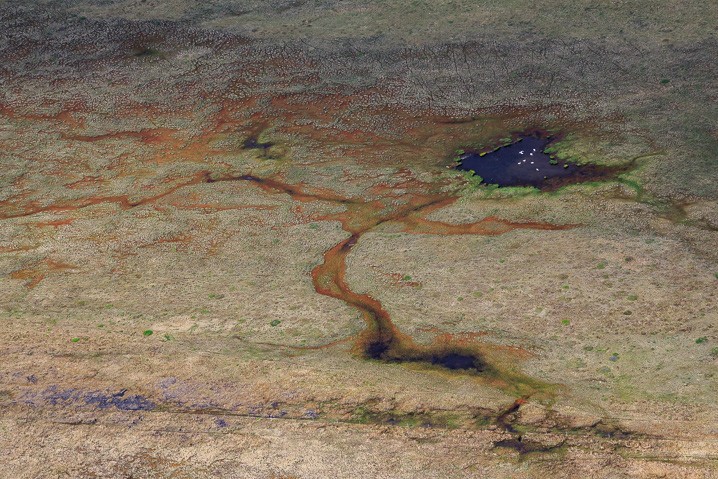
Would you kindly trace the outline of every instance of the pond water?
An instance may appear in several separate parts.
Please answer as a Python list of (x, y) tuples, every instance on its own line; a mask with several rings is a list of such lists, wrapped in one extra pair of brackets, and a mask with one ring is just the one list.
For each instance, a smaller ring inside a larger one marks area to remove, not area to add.
[(431, 359), (432, 364), (439, 365), (449, 369), (473, 370), (482, 371), (484, 367), (483, 363), (476, 357), (468, 354), (454, 353), (449, 353), (444, 355), (434, 355)]
[(500, 186), (526, 186), (543, 187), (552, 178), (569, 178), (577, 176), (587, 176), (581, 174), (582, 167), (552, 159), (543, 151), (551, 140), (549, 139), (530, 136), (486, 154), (482, 156), (475, 152), (469, 152), (462, 155), (458, 168), (465, 171), (472, 170), (488, 184), (496, 184)]

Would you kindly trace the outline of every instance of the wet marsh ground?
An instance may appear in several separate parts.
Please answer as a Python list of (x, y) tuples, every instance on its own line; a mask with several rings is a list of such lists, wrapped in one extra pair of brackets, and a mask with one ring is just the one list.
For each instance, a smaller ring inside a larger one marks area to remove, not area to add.
[[(716, 472), (716, 314), (718, 197), (716, 116), (707, 99), (715, 95), (715, 70), (704, 58), (716, 49), (714, 14), (693, 3), (630, 6), (558, 5), (548, 15), (517, 2), (492, 6), (391, 1), (331, 5), (330, 14), (309, 2), (192, 5), (183, 1), (110, 4), (81, 0), (33, 5), (11, 1), (1, 3), (0, 100), (0, 286), (3, 352), (0, 380), (2, 474), (14, 476), (127, 477), (557, 477), (713, 477)], [(611, 176), (546, 189), (481, 185), (454, 168), (456, 155), (489, 150), (536, 129), (561, 137), (550, 148), (558, 163), (615, 170)], [(521, 25), (511, 20), (514, 8), (530, 12)]]

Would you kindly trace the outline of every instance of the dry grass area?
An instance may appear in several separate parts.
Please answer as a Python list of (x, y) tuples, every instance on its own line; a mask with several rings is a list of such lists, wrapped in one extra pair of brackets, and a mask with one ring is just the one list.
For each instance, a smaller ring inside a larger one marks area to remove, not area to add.
[[(709, 478), (718, 476), (718, 330), (718, 123), (716, 115), (716, 11), (700, 2), (559, 2), (389, 1), (47, 1), (0, 1), (0, 328), (0, 477), (233, 478), (543, 478)], [(488, 149), (533, 128), (559, 136), (554, 153), (567, 161), (623, 167), (625, 171), (605, 181), (569, 185), (553, 191), (487, 187), (453, 168), (457, 149)], [(450, 370), (433, 363), (456, 351), (473, 357), (482, 370)]]

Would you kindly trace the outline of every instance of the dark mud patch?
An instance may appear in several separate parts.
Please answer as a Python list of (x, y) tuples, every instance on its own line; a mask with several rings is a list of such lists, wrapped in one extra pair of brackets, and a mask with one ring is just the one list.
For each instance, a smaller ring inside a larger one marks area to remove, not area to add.
[(610, 179), (625, 170), (622, 168), (593, 165), (579, 165), (559, 160), (545, 152), (555, 138), (536, 135), (520, 137), (517, 141), (489, 152), (481, 151), (468, 151), (459, 156), (458, 170), (471, 172), (484, 183), (497, 185), (501, 187), (515, 186), (533, 187), (545, 190), (552, 190), (568, 184)]

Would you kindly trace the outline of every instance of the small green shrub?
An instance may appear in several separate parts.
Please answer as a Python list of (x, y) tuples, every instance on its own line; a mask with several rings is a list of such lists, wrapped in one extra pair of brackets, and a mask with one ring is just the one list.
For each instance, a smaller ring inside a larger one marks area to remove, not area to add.
[(271, 326), (274, 327), (278, 326), (281, 322), (281, 320), (275, 319), (276, 320), (272, 320), (270, 323)]
[(700, 344), (704, 343), (708, 341), (708, 338), (705, 336), (704, 336), (696, 339), (695, 342), (696, 344)]
[(151, 336), (153, 334), (153, 330), (148, 329), (148, 330), (143, 331), (143, 336)]

